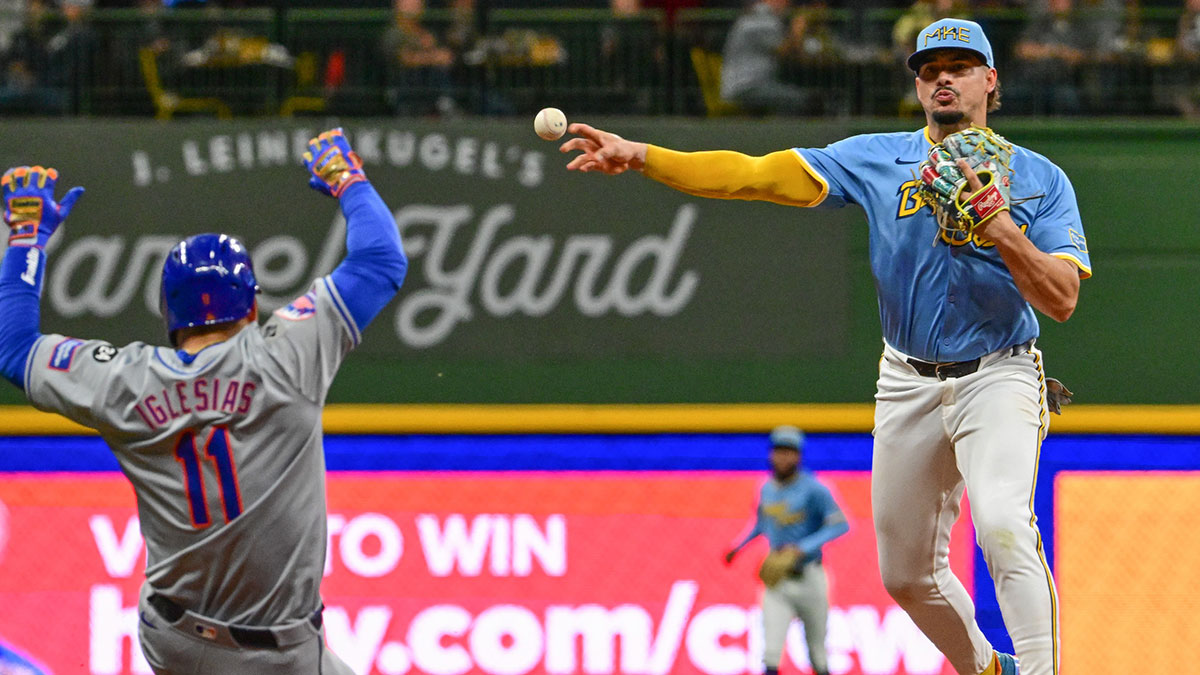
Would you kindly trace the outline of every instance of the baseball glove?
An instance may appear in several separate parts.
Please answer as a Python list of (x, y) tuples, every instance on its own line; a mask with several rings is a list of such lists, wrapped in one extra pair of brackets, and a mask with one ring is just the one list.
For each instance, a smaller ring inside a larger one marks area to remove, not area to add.
[(1061, 410), (1063, 406), (1070, 404), (1073, 400), (1074, 393), (1070, 390), (1060, 381), (1054, 378), (1045, 378), (1046, 388), (1047, 405), (1050, 412), (1061, 415)]
[[(970, 234), (976, 226), (989, 220), (999, 213), (1010, 209), (1011, 161), (1014, 149), (1006, 139), (985, 127), (971, 127), (950, 135), (930, 150), (928, 159), (919, 166), (921, 182), (919, 192), (924, 201), (932, 206), (942, 229)], [(967, 178), (956, 163), (961, 157), (979, 176), (984, 187), (971, 194)]]
[(768, 588), (773, 587), (786, 577), (793, 573), (797, 564), (801, 558), (801, 552), (795, 549), (784, 549), (770, 552), (763, 561), (759, 571), (759, 577)]

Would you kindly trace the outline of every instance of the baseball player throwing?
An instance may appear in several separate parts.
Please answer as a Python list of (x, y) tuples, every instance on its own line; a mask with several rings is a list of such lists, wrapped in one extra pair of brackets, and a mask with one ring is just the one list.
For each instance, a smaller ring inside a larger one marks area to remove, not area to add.
[(788, 629), (793, 619), (798, 617), (804, 626), (809, 659), (815, 675), (829, 675), (825, 641), (829, 605), (827, 577), (822, 566), (822, 546), (849, 531), (848, 523), (828, 489), (809, 472), (801, 470), (801, 455), (804, 436), (795, 426), (778, 426), (770, 433), (772, 479), (762, 486), (754, 527), (745, 538), (725, 554), (725, 562), (730, 564), (740, 550), (759, 535), (766, 535), (771, 548), (759, 571), (764, 585), (762, 609), (765, 675), (777, 675)]
[(147, 552), (146, 578), (139, 604), (141, 646), (158, 674), (209, 673), (352, 673), (324, 644), (319, 590), (326, 551), (326, 511), (321, 416), (325, 395), (342, 360), (358, 342), (363, 329), (400, 288), (407, 264), (392, 215), (369, 182), (340, 129), (313, 138), (305, 158), (312, 188), (339, 199), (347, 221), (346, 257), (329, 276), (315, 280), (309, 291), (259, 325), (254, 272), (248, 251), (236, 238), (206, 233), (185, 239), (170, 251), (162, 272), (162, 306), (171, 348), (135, 342), (119, 349), (106, 342), (39, 333), (39, 298), (45, 265), (44, 246), (83, 192), (76, 187), (55, 203), (56, 170), (37, 166), (10, 169), (2, 178), (4, 217), (12, 231), (0, 272), (0, 373), (24, 391), (34, 407), (58, 413), (98, 431), (110, 446), (134, 488)]
[(580, 123), (561, 150), (582, 152), (568, 163), (568, 169), (616, 174), (633, 169), (679, 190), (703, 197), (765, 200), (792, 206), (861, 206), (869, 223), (870, 261), (877, 288), (884, 341), (876, 399), (872, 500), (881, 570), (885, 587), (961, 675), (1013, 675), (1018, 669), (1013, 656), (996, 653), (975, 622), (972, 599), (948, 566), (948, 539), (965, 490), (970, 493), (974, 526), (1024, 675), (1058, 674), (1059, 642), (1057, 598), (1032, 506), (1040, 447), (1048, 427), (1047, 385), (1041, 352), (1033, 344), (1040, 331), (1034, 310), (1064, 322), (1076, 306), (1081, 279), (1091, 275), (1088, 251), (1073, 189), (1063, 171), (1041, 155), (1011, 144), (986, 128), (988, 112), (998, 105), (999, 93), (991, 46), (978, 23), (943, 18), (921, 31), (909, 63), (928, 125), (916, 132), (859, 135), (819, 148), (796, 148), (755, 157), (727, 151), (683, 153), (627, 140)]

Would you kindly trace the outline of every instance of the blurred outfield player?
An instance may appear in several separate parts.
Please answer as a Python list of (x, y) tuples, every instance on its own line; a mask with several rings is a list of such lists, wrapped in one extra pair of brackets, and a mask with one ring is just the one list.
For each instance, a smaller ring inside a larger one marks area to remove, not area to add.
[(764, 584), (762, 607), (765, 675), (777, 675), (788, 630), (793, 618), (799, 618), (804, 627), (809, 659), (815, 675), (829, 675), (825, 641), (829, 606), (827, 577), (822, 564), (822, 546), (849, 531), (847, 521), (828, 489), (809, 472), (801, 469), (803, 434), (795, 426), (778, 426), (770, 434), (770, 461), (773, 478), (762, 486), (754, 526), (745, 538), (725, 554), (726, 564), (731, 563), (740, 550), (759, 535), (767, 536), (770, 550), (759, 571)]
[[(962, 675), (1017, 673), (1015, 658), (995, 651), (975, 622), (973, 600), (950, 569), (948, 539), (965, 489), (970, 493), (974, 526), (1024, 675), (1058, 674), (1060, 652), (1057, 598), (1032, 506), (1041, 444), (1048, 427), (1049, 404), (1041, 353), (1033, 344), (1040, 331), (1034, 309), (1064, 322), (1076, 307), (1081, 279), (1091, 275), (1089, 256), (1074, 192), (1064, 172), (1040, 154), (1008, 143), (1013, 155), (989, 174), (986, 187), (969, 163), (942, 160), (948, 142), (986, 133), (987, 113), (998, 106), (999, 90), (992, 49), (978, 23), (944, 18), (922, 30), (909, 62), (928, 125), (917, 132), (857, 135), (822, 148), (795, 148), (757, 157), (726, 151), (684, 153), (628, 140), (580, 123), (568, 129), (579, 136), (562, 144), (563, 152), (579, 151), (567, 169), (617, 174), (632, 169), (686, 193), (704, 197), (758, 200), (803, 207), (857, 205), (865, 210), (869, 226), (870, 261), (877, 288), (884, 341), (876, 399), (872, 499), (881, 572), (886, 589)], [(971, 223), (956, 230), (934, 214), (945, 207), (921, 195), (955, 170), (968, 197)], [(938, 157), (928, 177), (924, 163)]]
[(255, 279), (248, 251), (229, 235), (204, 234), (190, 237), (171, 249), (163, 268), (162, 305), (171, 348), (135, 342), (118, 349), (106, 342), (39, 333), (39, 297), (45, 266), (44, 246), (83, 192), (77, 187), (55, 204), (56, 170), (39, 167), (11, 168), (0, 180), (11, 237), (0, 271), (0, 368), (7, 379), (23, 389), (32, 404), (97, 430), (109, 445), (134, 488), (147, 552), (147, 570), (139, 605), (141, 645), (156, 673), (349, 674), (353, 672), (324, 646), (319, 588), (326, 554), (326, 503), (321, 411), (328, 388), (342, 360), (360, 340), (362, 330), (397, 292), (408, 267), (393, 217), (364, 174), (340, 129), (313, 138), (305, 157), (312, 188), (339, 199), (347, 222), (346, 257), (330, 275), (316, 280), (309, 291), (259, 325)]

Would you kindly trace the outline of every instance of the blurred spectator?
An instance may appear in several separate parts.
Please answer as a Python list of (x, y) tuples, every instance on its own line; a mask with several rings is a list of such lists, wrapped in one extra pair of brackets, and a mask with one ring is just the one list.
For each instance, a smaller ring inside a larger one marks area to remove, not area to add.
[(26, 0), (0, 0), (0, 54), (8, 51), (16, 34), (20, 31), (23, 25), (26, 8)]
[[(965, 0), (917, 0), (903, 12), (892, 27), (892, 46), (895, 55), (902, 65), (914, 50), (919, 32), (925, 27), (942, 18), (952, 18), (971, 19), (970, 13)], [(905, 71), (909, 70), (905, 64)]]
[[(906, 60), (916, 47), (918, 35), (923, 28), (942, 18), (973, 19), (965, 0), (917, 0), (902, 13), (893, 26), (891, 40), (893, 61), (907, 80), (914, 75), (907, 65)], [(906, 86), (899, 104), (899, 114), (904, 115), (923, 115), (924, 111), (913, 86)]]
[(62, 87), (69, 100), (68, 104), (76, 113), (83, 112), (80, 108), (87, 93), (88, 87), (95, 79), (94, 67), (98, 45), (98, 38), (87, 16), (92, 7), (92, 0), (60, 0), (60, 8), (67, 24), (51, 37), (47, 46), (50, 58), (50, 83)]
[[(1077, 7), (1071, 0), (1047, 0), (1031, 9), (1030, 19), (1014, 49), (1015, 71), (1008, 97), (1010, 108), (1016, 113), (1041, 115), (1069, 115), (1084, 112), (1085, 102), (1079, 84), (1081, 70), (1085, 65), (1111, 62), (1129, 52), (1131, 43), (1126, 31), (1123, 0), (1082, 0)], [(1102, 106), (1106, 89), (1104, 71), (1093, 71), (1097, 91), (1092, 94)]]
[(142, 18), (141, 35), (140, 41), (143, 46), (151, 48), (157, 54), (163, 54), (171, 47), (171, 41), (164, 24), (164, 6), (161, 0), (140, 0), (138, 7), (139, 13)]
[(445, 36), (446, 45), (457, 54), (461, 54), (472, 48), (480, 38), (480, 30), (479, 19), (475, 0), (451, 0), (450, 6), (451, 16), (451, 21)]
[(1180, 18), (1177, 42), (1180, 56), (1192, 60), (1200, 59), (1200, 0), (1186, 0), (1185, 9)]
[(22, 28), (12, 37), (11, 43), (3, 58), (3, 81), (0, 85), (0, 113), (28, 114), (49, 113), (66, 114), (68, 100), (65, 92), (53, 76), (51, 55), (49, 47), (51, 36), (49, 23), (50, 12), (44, 0), (29, 0), (26, 10)]
[(838, 40), (829, 21), (829, 12), (824, 5), (819, 3), (799, 9), (793, 14), (791, 22), (791, 37), (792, 48), (783, 55), (789, 60), (800, 63), (811, 62), (825, 62), (837, 59), (840, 55)]
[(808, 17), (803, 13), (795, 13), (789, 28), (784, 21), (791, 4), (789, 0), (756, 0), (734, 23), (725, 43), (721, 73), (721, 97), (752, 112), (774, 112), (796, 114), (812, 114), (820, 108), (820, 101), (815, 92), (780, 80), (781, 61), (802, 53), (807, 42), (820, 48), (820, 37), (815, 43), (809, 42), (814, 36), (809, 32)]
[(676, 15), (679, 10), (700, 7), (706, 4), (700, 0), (641, 0), (640, 5), (646, 8), (657, 8), (662, 10), (664, 19), (665, 25), (669, 27), (674, 25)]
[(410, 0), (394, 0), (393, 21), (381, 38), (381, 49), (388, 69), (387, 98), (396, 114), (457, 113), (458, 106), (453, 97), (451, 70), (456, 60), (455, 52), (441, 44), (435, 34), (420, 23), (420, 15), (423, 10), (423, 2)]
[(1177, 110), (1184, 115), (1190, 117), (1200, 116), (1200, 0), (1186, 0), (1185, 9), (1180, 18), (1175, 44), (1175, 53), (1180, 65), (1183, 81), (1178, 87), (1175, 103)]
[(1087, 57), (1085, 36), (1072, 9), (1072, 0), (1046, 0), (1031, 9), (1031, 14), (1025, 30), (1014, 49), (1015, 69), (1012, 86), (1007, 88), (1009, 109), (1022, 114), (1045, 115), (1062, 115), (1077, 114), (1082, 111), (1081, 97), (1076, 82), (1077, 68)]

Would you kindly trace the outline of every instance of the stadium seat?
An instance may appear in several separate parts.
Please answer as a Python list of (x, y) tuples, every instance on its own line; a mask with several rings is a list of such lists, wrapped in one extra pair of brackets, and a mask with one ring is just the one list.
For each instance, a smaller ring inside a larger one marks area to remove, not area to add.
[(232, 111), (224, 101), (214, 97), (194, 98), (182, 97), (165, 89), (162, 84), (159, 74), (156, 54), (151, 48), (140, 48), (139, 57), (143, 79), (156, 111), (156, 119), (169, 120), (177, 113), (211, 113), (220, 119), (232, 119)]
[(722, 59), (720, 54), (706, 50), (700, 47), (693, 47), (690, 51), (691, 60), (697, 76), (708, 117), (716, 117), (739, 114), (743, 111), (739, 106), (723, 99), (720, 94)]

